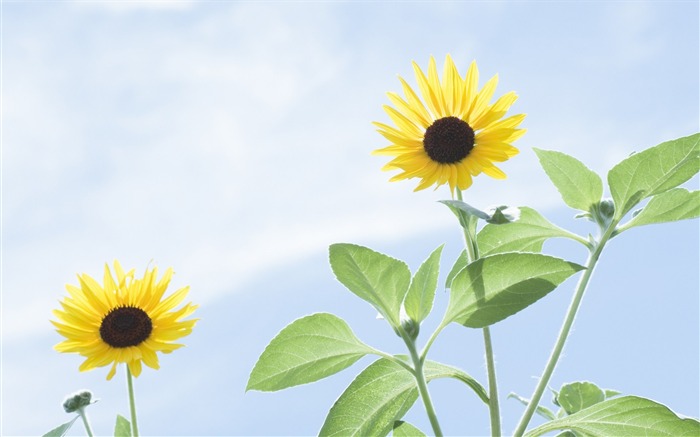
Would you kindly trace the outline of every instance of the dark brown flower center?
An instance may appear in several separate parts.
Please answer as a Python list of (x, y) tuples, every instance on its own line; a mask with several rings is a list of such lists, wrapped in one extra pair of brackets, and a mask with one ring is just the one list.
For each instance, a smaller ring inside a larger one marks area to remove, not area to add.
[(475, 136), (474, 131), (465, 121), (453, 116), (449, 116), (437, 120), (430, 126), (426, 130), (423, 141), (424, 148), (429, 157), (434, 161), (443, 164), (447, 164), (459, 162), (467, 156), (474, 147), (475, 141)]
[(139, 308), (128, 306), (123, 306), (111, 310), (104, 318), (101, 323), (100, 330), (100, 335), (103, 341), (114, 348), (124, 348), (138, 345), (150, 337), (153, 328), (151, 319), (146, 312)]

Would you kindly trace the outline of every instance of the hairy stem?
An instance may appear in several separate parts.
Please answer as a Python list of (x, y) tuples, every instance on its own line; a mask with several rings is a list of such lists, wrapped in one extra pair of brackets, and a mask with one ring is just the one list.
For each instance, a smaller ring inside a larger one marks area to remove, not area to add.
[(401, 331), (401, 335), (409, 350), (415, 369), (414, 376), (417, 383), (420, 396), (423, 401), (424, 405), (434, 433), (436, 437), (442, 437), (443, 435), (429, 393), (423, 368), (424, 362), (419, 356), (416, 348), (415, 341), (408, 336), (402, 328)]
[(545, 368), (526, 409), (514, 433), (514, 437), (522, 437), (525, 432), (526, 428), (534, 413), (555, 369), (573, 324), (584, 294), (598, 260), (606, 243), (611, 237), (614, 231), (617, 222), (613, 222), (608, 228), (599, 241), (592, 249), (586, 264), (586, 269), (579, 280), (573, 297), (553, 349), (547, 362)]
[[(500, 417), (500, 412), (494, 356), (490, 331), (489, 327), (484, 327), (483, 330), (487, 371), (487, 376), (489, 384), (489, 409), (491, 429), (491, 436), (498, 437), (501, 435)], [(479, 253), (476, 239), (476, 235), (472, 234), (472, 229), (468, 226), (469, 220), (461, 220), (464, 236), (467, 258), (467, 264), (471, 263), (479, 259)], [(461, 190), (456, 190), (458, 200), (463, 201)]]

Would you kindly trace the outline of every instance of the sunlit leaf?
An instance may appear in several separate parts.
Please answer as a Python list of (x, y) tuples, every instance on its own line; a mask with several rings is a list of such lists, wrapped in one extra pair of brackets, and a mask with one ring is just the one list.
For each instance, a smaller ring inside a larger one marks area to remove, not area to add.
[(690, 418), (681, 418), (665, 406), (647, 399), (633, 396), (625, 396), (604, 401), (571, 415), (544, 424), (526, 433), (524, 437), (536, 437), (557, 430), (570, 430), (580, 435), (595, 437), (608, 437), (613, 436), (622, 437), (657, 436), (679, 437), (700, 435), (700, 424), (697, 420)]
[(570, 233), (554, 225), (533, 209), (528, 207), (520, 207), (521, 215), (518, 221), (502, 225), (487, 225), (477, 234), (477, 239), (480, 255), (485, 256), (498, 253), (509, 252), (540, 252), (546, 239), (560, 237), (570, 237)]
[(558, 258), (534, 253), (502, 253), (481, 258), (468, 265), (457, 274), (451, 284), (450, 299), (444, 323), (455, 322), (474, 328), (485, 327), (511, 316), (535, 302), (556, 288), (559, 284), (584, 267)]
[(416, 427), (407, 422), (401, 421), (395, 421), (393, 429), (393, 433), (392, 433), (394, 437), (425, 437), (426, 435)]
[(558, 404), (570, 415), (601, 402), (605, 400), (606, 396), (604, 391), (594, 384), (589, 382), (573, 382), (562, 386), (557, 397)]
[[(385, 358), (381, 358), (363, 370), (347, 388), (331, 408), (319, 433), (320, 436), (385, 436), (391, 431), (394, 425), (411, 407), (418, 397), (418, 390), (414, 376), (405, 368), (398, 364)], [(480, 387), (485, 396), (485, 390), (468, 375), (458, 369), (435, 362), (426, 361), (424, 367), (426, 379), (430, 381), (434, 379), (450, 377), (462, 380), (468, 379)]]
[(75, 416), (72, 420), (61, 425), (45, 433), (42, 437), (63, 437), (67, 432), (79, 416)]
[(463, 250), (458, 257), (450, 271), (445, 282), (445, 288), (447, 289), (451, 288), (451, 284), (454, 278), (468, 263), (467, 255), (466, 250)]
[(694, 191), (690, 192), (683, 188), (675, 188), (652, 197), (646, 206), (625, 225), (626, 228), (637, 226), (696, 218), (700, 216), (700, 191)]
[(565, 203), (572, 208), (583, 211), (589, 211), (592, 205), (596, 204), (602, 199), (603, 187), (601, 178), (578, 160), (566, 154), (556, 151), (550, 151), (533, 148), (536, 153), (543, 168), (548, 176), (560, 193)]
[(405, 299), (404, 305), (407, 315), (413, 320), (420, 323), (429, 315), (432, 308), (437, 285), (440, 262), (440, 258), (443, 246), (438, 247), (418, 269), (413, 278)]
[(114, 432), (114, 437), (132, 437), (132, 432), (130, 423), (127, 419), (120, 415), (117, 415), (115, 427)]
[(634, 154), (617, 165), (608, 173), (608, 182), (616, 208), (615, 217), (621, 218), (643, 199), (669, 190), (676, 187), (689, 179), (700, 170), (700, 133), (689, 136), (665, 142), (639, 153)]
[(286, 327), (272, 340), (261, 355), (251, 373), (246, 390), (275, 391), (301, 384), (312, 382), (334, 374), (348, 367), (368, 353), (372, 353), (373, 349), (361, 342), (354, 334), (346, 322), (334, 315), (325, 313), (318, 313), (296, 320)]
[(330, 248), (330, 262), (332, 269), (338, 280), (357, 296), (372, 304), (393, 327), (400, 327), (400, 307), (408, 290), (411, 279), (411, 274), (407, 265), (403, 262), (372, 250), (365, 247), (349, 244), (332, 244)]

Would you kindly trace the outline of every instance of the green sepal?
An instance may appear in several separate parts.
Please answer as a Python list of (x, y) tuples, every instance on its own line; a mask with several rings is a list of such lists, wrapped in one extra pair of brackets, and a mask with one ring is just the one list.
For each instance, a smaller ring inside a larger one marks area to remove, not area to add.
[(53, 429), (42, 435), (42, 437), (63, 437), (68, 431), (77, 419), (80, 416), (76, 416), (68, 422), (64, 423)]
[(424, 433), (410, 423), (398, 420), (394, 422), (392, 434), (395, 437), (427, 437)]
[(700, 424), (696, 419), (679, 417), (666, 406), (644, 398), (632, 396), (625, 396), (603, 401), (569, 416), (563, 417), (539, 426), (525, 434), (525, 437), (537, 437), (556, 430), (570, 430), (579, 435), (594, 437), (609, 437), (668, 436), (679, 437), (700, 435)]
[(367, 354), (373, 353), (374, 349), (366, 345), (357, 338), (345, 321), (334, 315), (326, 313), (318, 313), (298, 319), (287, 326), (273, 339), (262, 353), (250, 374), (246, 390), (275, 391), (302, 384), (313, 382), (341, 371), (350, 366)]
[(592, 206), (601, 200), (603, 192), (603, 185), (600, 176), (586, 167), (583, 163), (568, 155), (557, 151), (550, 151), (533, 148), (536, 153), (543, 168), (550, 179), (560, 193), (565, 203), (572, 208), (586, 212), (590, 211)]
[(413, 277), (408, 291), (405, 298), (404, 307), (407, 315), (414, 321), (418, 323), (422, 322), (430, 313), (432, 309), (438, 280), (441, 253), (444, 245), (441, 245), (431, 253), (431, 254), (419, 268)]
[(117, 415), (116, 420), (114, 432), (114, 437), (132, 437), (132, 432), (130, 422), (124, 417), (120, 415)]
[(632, 155), (612, 168), (608, 174), (608, 182), (616, 207), (615, 218), (619, 220), (645, 198), (665, 192), (682, 184), (695, 175), (700, 169), (700, 132), (693, 135), (665, 142), (641, 152)]
[(330, 263), (336, 278), (352, 292), (372, 305), (390, 324), (394, 329), (398, 329), (400, 325), (400, 310), (411, 281), (411, 274), (407, 265), (403, 262), (365, 247), (345, 243), (331, 245), (329, 249)]
[(506, 318), (520, 311), (545, 296), (570, 276), (585, 268), (562, 259), (535, 253), (501, 253), (481, 258), (463, 268), (455, 277), (451, 284), (450, 299), (443, 324), (454, 322), (473, 328), (483, 328)]

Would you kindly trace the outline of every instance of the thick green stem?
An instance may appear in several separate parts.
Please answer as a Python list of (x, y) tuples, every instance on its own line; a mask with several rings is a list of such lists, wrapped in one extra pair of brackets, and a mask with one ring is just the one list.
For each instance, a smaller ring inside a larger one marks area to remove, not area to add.
[(414, 366), (415, 371), (414, 375), (417, 383), (420, 396), (423, 402), (434, 433), (436, 437), (441, 437), (443, 436), (429, 393), (423, 367), (424, 362), (419, 356), (416, 349), (415, 341), (409, 338), (407, 334), (402, 330), (401, 334), (409, 350)]
[(135, 399), (133, 385), (133, 379), (132, 374), (129, 368), (128, 364), (126, 364), (127, 374), (127, 380), (130, 410), (131, 419), (132, 437), (139, 437), (138, 429), (136, 412)]
[(586, 268), (578, 282), (577, 287), (561, 328), (557, 339), (546, 365), (542, 375), (526, 409), (514, 433), (514, 437), (522, 437), (525, 432), (527, 426), (533, 415), (550, 380), (561, 354), (573, 324), (584, 294), (600, 255), (605, 245), (613, 233), (617, 222), (613, 222), (592, 250), (586, 264)]
[[(495, 365), (492, 342), (489, 327), (483, 328), (487, 371), (487, 376), (489, 383), (489, 409), (491, 429), (491, 435), (494, 437), (500, 437), (501, 433), (500, 420), (500, 412)], [(470, 229), (468, 225), (469, 221), (463, 219), (463, 230), (468, 264), (473, 262), (479, 259), (479, 254), (476, 236), (472, 234), (474, 228)], [(463, 201), (461, 190), (456, 190), (458, 200)]]
[(85, 411), (84, 407), (82, 407), (77, 410), (76, 411), (81, 418), (83, 422), (86, 432), (89, 437), (93, 437), (93, 433), (88, 420), (86, 411)]

